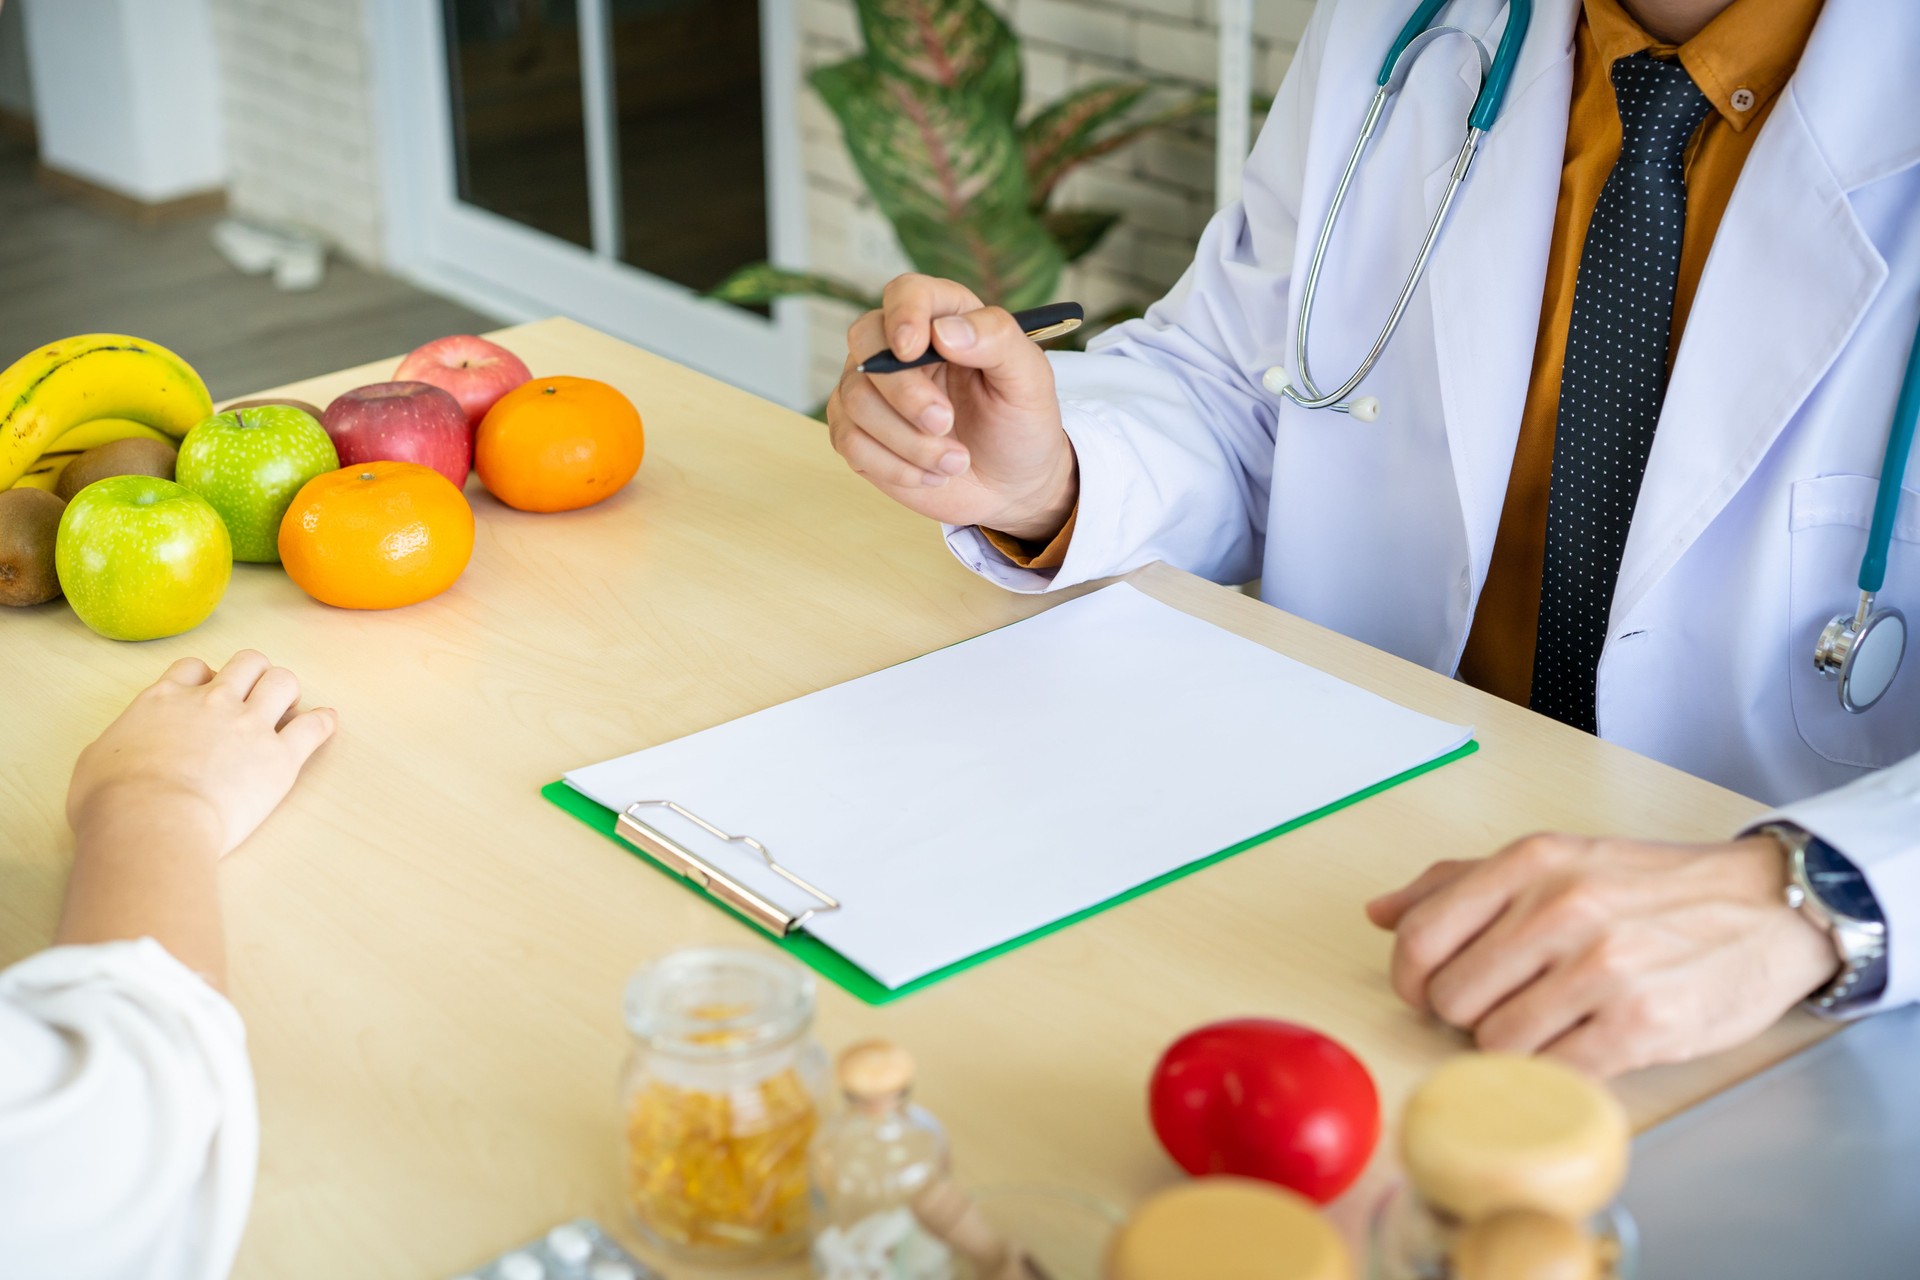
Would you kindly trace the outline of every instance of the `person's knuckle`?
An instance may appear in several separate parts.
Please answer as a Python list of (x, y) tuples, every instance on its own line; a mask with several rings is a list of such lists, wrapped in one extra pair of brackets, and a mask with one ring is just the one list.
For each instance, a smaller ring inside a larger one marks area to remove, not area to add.
[(1565, 850), (1563, 837), (1549, 832), (1536, 832), (1514, 841), (1503, 853), (1504, 859), (1526, 870), (1542, 870), (1558, 864)]
[(1612, 906), (1603, 886), (1596, 880), (1587, 876), (1574, 876), (1563, 881), (1552, 890), (1542, 911), (1545, 922), (1557, 930), (1571, 930), (1603, 925), (1612, 918)]
[(1522, 1044), (1517, 1033), (1517, 1025), (1512, 1020), (1490, 1015), (1473, 1028), (1473, 1040), (1476, 1047), (1485, 1052), (1515, 1052)]
[(1437, 1015), (1451, 1026), (1464, 1026), (1471, 1022), (1474, 1011), (1468, 999), (1468, 991), (1461, 983), (1448, 980), (1448, 975), (1444, 972), (1429, 980), (1427, 994), (1429, 1003)]

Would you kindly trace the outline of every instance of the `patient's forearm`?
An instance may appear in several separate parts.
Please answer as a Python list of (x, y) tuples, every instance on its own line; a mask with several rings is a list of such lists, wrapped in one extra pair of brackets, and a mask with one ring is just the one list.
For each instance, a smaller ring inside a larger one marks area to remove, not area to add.
[(214, 814), (176, 800), (147, 804), (130, 795), (81, 818), (76, 827), (76, 853), (63, 916), (55, 939), (58, 944), (86, 944), (151, 937), (217, 988), (224, 987), (226, 968), (218, 893), (219, 829)]

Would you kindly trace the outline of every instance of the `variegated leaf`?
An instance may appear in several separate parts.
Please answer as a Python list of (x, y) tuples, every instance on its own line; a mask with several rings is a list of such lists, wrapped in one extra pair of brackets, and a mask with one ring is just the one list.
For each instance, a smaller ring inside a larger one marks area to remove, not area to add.
[(985, 301), (1016, 310), (1052, 301), (1065, 263), (1059, 249), (1038, 219), (1024, 209), (1009, 214), (953, 222), (905, 219), (895, 225), (903, 248), (920, 272), (964, 283)]
[(1104, 81), (1076, 90), (1039, 111), (1021, 127), (1021, 140), (1029, 182), (1037, 200), (1051, 188), (1064, 158), (1078, 153), (1099, 130), (1126, 115), (1152, 88), (1149, 81)]
[[(1159, 110), (1130, 121), (1117, 122), (1110, 117), (1104, 127), (1093, 130), (1076, 142), (1052, 151), (1045, 166), (1037, 171), (1030, 169), (1029, 179), (1033, 200), (1043, 205), (1061, 179), (1074, 167), (1128, 145), (1148, 133), (1210, 115), (1216, 110), (1217, 96), (1212, 90), (1192, 94)], [(1270, 100), (1255, 98), (1256, 109), (1263, 110)]]
[(907, 77), (952, 90), (970, 89), (982, 95), (996, 112), (1013, 119), (1021, 100), (1021, 67), (1018, 42), (999, 15), (981, 0), (857, 0), (868, 59), (878, 73)]
[(764, 262), (740, 268), (708, 293), (709, 297), (743, 306), (762, 305), (783, 297), (803, 295), (820, 296), (847, 302), (865, 309), (876, 309), (881, 305), (879, 299), (856, 286), (830, 276), (786, 270)]

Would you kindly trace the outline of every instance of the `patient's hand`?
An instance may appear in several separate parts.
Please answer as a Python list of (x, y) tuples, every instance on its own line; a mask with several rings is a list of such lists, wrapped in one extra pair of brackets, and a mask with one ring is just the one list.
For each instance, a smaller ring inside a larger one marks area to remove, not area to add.
[(254, 830), (288, 793), (305, 762), (337, 727), (337, 713), (327, 708), (293, 714), (301, 692), (297, 677), (253, 651), (241, 651), (217, 674), (196, 657), (176, 661), (155, 684), (142, 692), (78, 759), (67, 798), (68, 821), (83, 843), (90, 828), (137, 813), (158, 822), (187, 823), (207, 832), (219, 855), (231, 851)]
[(1392, 984), (1405, 1001), (1473, 1034), (1482, 1049), (1556, 1056), (1601, 1077), (1730, 1048), (1755, 1036), (1832, 977), (1840, 963), (1827, 935), (1785, 904), (1786, 859), (1773, 836), (1699, 846), (1544, 835), (1515, 842), (1488, 859), (1438, 863), (1408, 885), (1367, 904), (1374, 925), (1395, 931)]

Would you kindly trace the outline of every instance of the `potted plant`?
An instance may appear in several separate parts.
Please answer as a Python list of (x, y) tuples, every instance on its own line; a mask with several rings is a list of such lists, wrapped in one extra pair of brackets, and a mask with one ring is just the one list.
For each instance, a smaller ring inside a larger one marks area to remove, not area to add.
[[(1215, 96), (1143, 78), (1093, 83), (1023, 116), (1020, 41), (984, 0), (856, 0), (865, 46), (861, 55), (813, 71), (810, 82), (838, 119), (855, 166), (914, 266), (924, 273), (955, 279), (989, 302), (1016, 309), (1051, 300), (1064, 267), (1094, 249), (1121, 218), (1117, 211), (1052, 207), (1061, 179), (1075, 167), (1157, 130), (1202, 116), (1214, 110)], [(761, 263), (742, 267), (714, 290), (712, 296), (745, 306), (793, 295), (826, 296), (870, 308), (879, 304), (869, 291), (842, 280)]]

